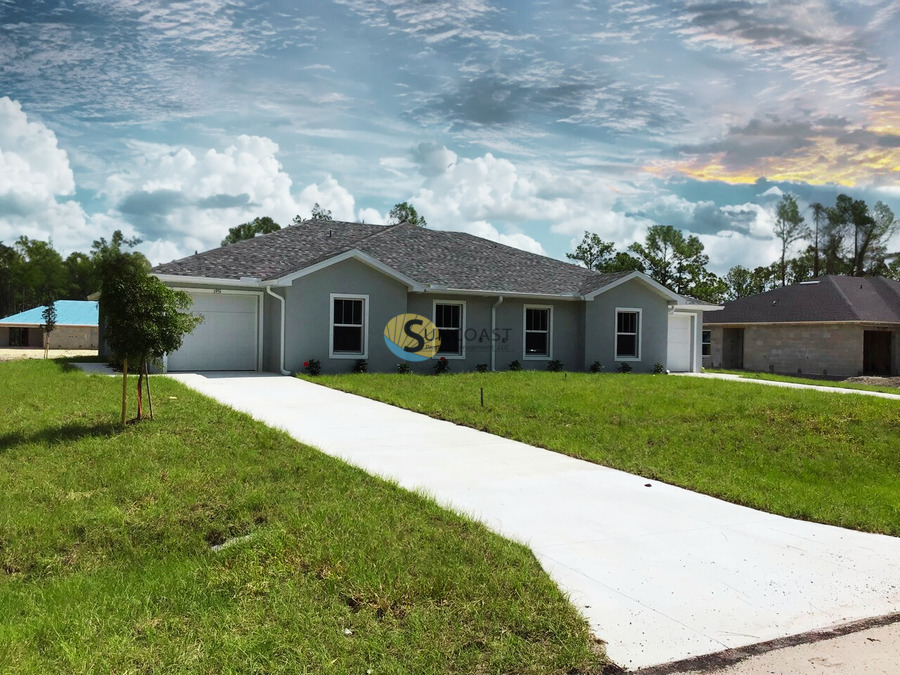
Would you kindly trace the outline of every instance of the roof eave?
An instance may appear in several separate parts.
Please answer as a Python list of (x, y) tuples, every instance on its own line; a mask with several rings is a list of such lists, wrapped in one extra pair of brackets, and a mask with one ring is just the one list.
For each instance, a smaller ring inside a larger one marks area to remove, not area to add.
[(576, 293), (562, 293), (558, 294), (546, 293), (534, 293), (500, 290), (467, 289), (446, 287), (435, 285), (428, 285), (422, 292), (428, 293), (434, 295), (440, 294), (455, 295), (464, 295), (484, 297), (493, 297), (502, 296), (506, 298), (519, 298), (532, 299), (574, 301), (583, 299), (583, 295)]
[(724, 309), (723, 305), (693, 303), (688, 304), (678, 304), (674, 305), (674, 310), (677, 311), (700, 312), (707, 312), (720, 311)]
[(900, 327), (900, 321), (890, 320), (868, 320), (846, 319), (837, 320), (833, 319), (818, 319), (814, 320), (769, 321), (751, 321), (753, 320), (718, 322), (715, 320), (703, 323), (721, 327), (760, 326), (769, 326), (778, 325), (789, 326), (819, 324), (825, 324), (832, 325), (836, 324), (882, 326), (896, 326)]
[(206, 286), (257, 288), (264, 286), (261, 280), (256, 277), (243, 277), (239, 279), (221, 278), (197, 276), (165, 274), (161, 273), (151, 272), (152, 275), (157, 277), (161, 282), (169, 284), (194, 284)]

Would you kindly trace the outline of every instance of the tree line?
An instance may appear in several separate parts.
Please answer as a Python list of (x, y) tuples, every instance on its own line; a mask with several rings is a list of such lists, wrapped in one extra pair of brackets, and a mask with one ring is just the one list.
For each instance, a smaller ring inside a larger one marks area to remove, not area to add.
[[(89, 252), (74, 252), (65, 258), (55, 250), (51, 241), (43, 241), (21, 236), (10, 246), (0, 242), (0, 318), (43, 305), (48, 305), (58, 300), (84, 300), (101, 289), (103, 259), (121, 254), (124, 249), (130, 249), (139, 244), (141, 240), (126, 238), (121, 231), (116, 231), (109, 241), (102, 237), (94, 241)], [(269, 216), (262, 216), (229, 229), (222, 246), (279, 230), (281, 226)], [(428, 226), (425, 218), (419, 215), (413, 205), (407, 202), (400, 202), (390, 210), (389, 224), (406, 222), (423, 227)], [(296, 225), (311, 221), (333, 221), (332, 212), (316, 203), (308, 219), (298, 214), (291, 223)], [(150, 265), (145, 256), (134, 250), (127, 253), (149, 271)]]
[[(127, 238), (117, 230), (109, 241), (102, 237), (94, 241), (88, 253), (74, 252), (64, 259), (51, 243), (20, 236), (11, 247), (0, 242), (0, 318), (59, 300), (83, 300), (101, 289), (102, 263), (104, 257), (125, 247), (137, 245), (141, 241)], [(142, 254), (135, 252), (134, 254), (148, 270), (151, 266)]]
[[(625, 251), (617, 251), (614, 242), (605, 242), (596, 234), (585, 232), (582, 242), (566, 257), (599, 272), (641, 271), (677, 293), (716, 303), (749, 296), (825, 274), (859, 276), (883, 276), (900, 280), (900, 253), (887, 251), (887, 243), (897, 230), (898, 222), (891, 209), (880, 201), (871, 208), (865, 202), (842, 194), (837, 197), (834, 205), (827, 207), (819, 203), (810, 204), (810, 222), (803, 216), (794, 195), (784, 194), (777, 205), (774, 232), (780, 244), (780, 257), (768, 265), (749, 269), (739, 265), (732, 267), (722, 278), (707, 269), (709, 259), (700, 240), (694, 235), (686, 236), (673, 226), (653, 225), (648, 230), (644, 242), (631, 244)], [(790, 257), (790, 252), (802, 243), (806, 244), (796, 256)]]

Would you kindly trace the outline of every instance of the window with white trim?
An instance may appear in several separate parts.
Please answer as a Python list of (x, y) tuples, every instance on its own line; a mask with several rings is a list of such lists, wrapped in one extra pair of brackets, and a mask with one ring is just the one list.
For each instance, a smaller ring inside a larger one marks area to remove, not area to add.
[(455, 356), (460, 357), (464, 356), (465, 305), (463, 302), (436, 302), (434, 304), (434, 323), (439, 332), (441, 344), (437, 352), (438, 356), (450, 357)]
[(616, 360), (640, 360), (640, 335), (641, 309), (617, 309), (616, 316)]
[(711, 356), (711, 330), (702, 330), (702, 356), (707, 357)]
[(360, 357), (365, 358), (367, 345), (366, 334), (366, 296), (349, 296), (331, 295), (331, 323), (330, 356), (338, 358), (345, 357)]
[(551, 339), (552, 307), (546, 307), (524, 306), (524, 358), (551, 358)]

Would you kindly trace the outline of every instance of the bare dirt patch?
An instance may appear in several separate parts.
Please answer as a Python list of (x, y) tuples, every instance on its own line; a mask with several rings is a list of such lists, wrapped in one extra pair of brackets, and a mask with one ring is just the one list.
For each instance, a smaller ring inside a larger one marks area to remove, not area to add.
[(859, 376), (845, 379), (843, 382), (859, 384), (863, 384), (869, 386), (876, 386), (900, 388), (900, 377), (889, 377), (867, 376)]
[[(0, 361), (4, 361), (26, 359), (40, 359), (44, 358), (44, 350), (40, 348), (0, 348)], [(98, 355), (98, 350), (49, 349), (48, 358), (72, 357), (89, 356), (94, 357)]]

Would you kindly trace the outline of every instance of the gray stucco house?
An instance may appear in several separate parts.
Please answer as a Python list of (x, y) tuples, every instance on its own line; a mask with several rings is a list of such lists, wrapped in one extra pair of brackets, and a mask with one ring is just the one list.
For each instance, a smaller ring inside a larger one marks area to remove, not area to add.
[[(526, 369), (546, 369), (550, 360), (560, 360), (568, 370), (582, 371), (598, 360), (608, 372), (627, 362), (635, 372), (651, 372), (657, 362), (671, 370), (699, 371), (701, 312), (715, 308), (685, 299), (640, 273), (603, 274), (459, 232), (434, 231), (405, 224), (387, 226), (325, 221), (313, 221), (157, 266), (152, 272), (167, 285), (187, 291), (194, 299), (194, 310), (206, 319), (164, 363), (167, 370), (257, 370), (286, 373), (302, 371), (306, 360), (320, 360), (323, 372), (349, 372), (357, 360), (365, 359), (371, 372), (395, 372), (400, 361), (383, 339), (388, 322), (399, 314), (414, 313), (432, 320), (441, 334), (441, 350), (434, 358), (446, 357), (454, 372), (474, 370), (479, 363), (503, 371), (515, 359)], [(416, 372), (432, 372), (433, 361), (409, 364)]]
[(704, 366), (788, 374), (804, 374), (824, 376), (900, 375), (900, 282), (877, 277), (850, 277), (829, 275), (726, 303), (722, 311), (704, 317)]

